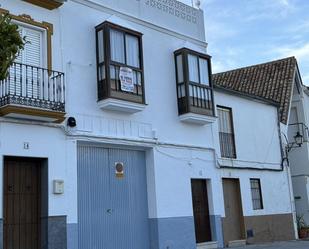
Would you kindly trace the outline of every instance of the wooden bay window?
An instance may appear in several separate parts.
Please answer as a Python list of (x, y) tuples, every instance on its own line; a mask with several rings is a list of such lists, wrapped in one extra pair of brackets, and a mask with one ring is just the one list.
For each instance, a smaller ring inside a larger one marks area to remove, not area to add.
[(211, 81), (211, 65), (210, 56), (205, 54), (200, 53), (186, 48), (182, 48), (174, 52), (175, 56), (176, 70), (176, 81), (177, 89), (178, 107), (179, 115), (190, 113), (201, 114), (203, 115), (214, 116), (213, 99), (213, 87)]
[(145, 104), (144, 93), (143, 57), (142, 54), (142, 34), (138, 32), (107, 22), (105, 22), (96, 27), (97, 59), (98, 98), (98, 101), (111, 98)]

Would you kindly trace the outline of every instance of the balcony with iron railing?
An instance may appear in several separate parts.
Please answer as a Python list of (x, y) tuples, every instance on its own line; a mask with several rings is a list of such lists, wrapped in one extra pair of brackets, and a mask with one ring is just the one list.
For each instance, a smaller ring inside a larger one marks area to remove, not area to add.
[(0, 81), (0, 115), (2, 116), (27, 119), (54, 122), (61, 122), (64, 120), (65, 112), (65, 86), (64, 73), (30, 65), (14, 62), (10, 68), (8, 77), (4, 80)]

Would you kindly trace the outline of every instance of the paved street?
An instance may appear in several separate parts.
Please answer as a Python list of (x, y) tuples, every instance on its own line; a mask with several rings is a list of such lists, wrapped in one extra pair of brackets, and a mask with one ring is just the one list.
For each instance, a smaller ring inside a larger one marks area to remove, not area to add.
[(268, 244), (258, 245), (251, 245), (244, 247), (238, 247), (238, 249), (309, 249), (309, 241), (291, 241), (287, 242), (280, 242)]

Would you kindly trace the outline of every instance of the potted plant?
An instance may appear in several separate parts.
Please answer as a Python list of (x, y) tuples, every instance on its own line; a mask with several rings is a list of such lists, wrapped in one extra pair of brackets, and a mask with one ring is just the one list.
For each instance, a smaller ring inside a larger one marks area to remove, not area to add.
[(301, 216), (297, 216), (297, 224), (299, 239), (302, 239), (308, 237), (308, 228), (306, 223), (303, 217), (303, 215), (299, 215)]
[(18, 29), (18, 25), (12, 23), (9, 14), (0, 14), (0, 80), (5, 80), (8, 76), (9, 67), (11, 66), (21, 50), (23, 49), (26, 42), (26, 37), (21, 37)]

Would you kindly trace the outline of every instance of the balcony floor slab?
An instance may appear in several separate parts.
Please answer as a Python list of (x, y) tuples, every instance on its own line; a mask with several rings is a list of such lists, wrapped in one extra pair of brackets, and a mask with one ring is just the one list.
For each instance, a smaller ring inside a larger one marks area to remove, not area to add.
[(131, 114), (135, 114), (133, 113), (139, 112), (144, 110), (146, 105), (144, 104), (136, 103), (128, 101), (121, 100), (117, 99), (109, 98), (110, 99), (105, 99), (98, 102), (98, 106), (102, 109), (105, 110), (121, 112)]
[(65, 114), (64, 112), (60, 112), (43, 109), (24, 106), (12, 105), (8, 105), (0, 107), (0, 116), (7, 117), (22, 119), (40, 121), (47, 122), (62, 123), (65, 118)]
[(197, 125), (204, 125), (209, 124), (215, 122), (216, 118), (217, 117), (211, 116), (210, 116), (199, 114), (191, 113), (187, 113), (179, 116), (180, 121), (187, 123), (189, 123)]

